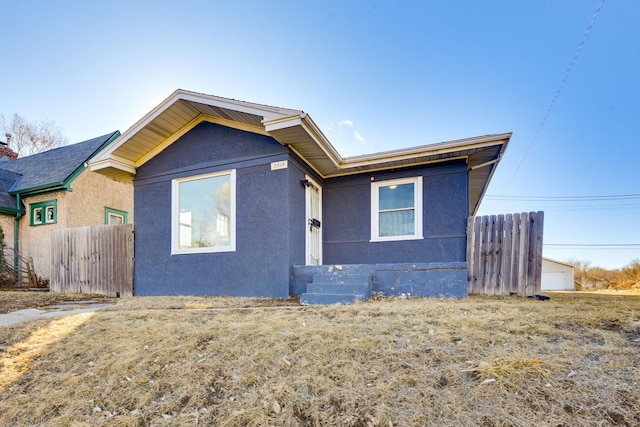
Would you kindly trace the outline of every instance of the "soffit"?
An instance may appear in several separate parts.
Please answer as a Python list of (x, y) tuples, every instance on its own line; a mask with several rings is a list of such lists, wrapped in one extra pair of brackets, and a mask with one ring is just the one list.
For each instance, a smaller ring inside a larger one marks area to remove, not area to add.
[(470, 204), (470, 214), (476, 212), (497, 164), (511, 137), (510, 133), (482, 136), (366, 155), (342, 158), (309, 116), (303, 111), (263, 105), (181, 90), (177, 90), (161, 104), (146, 115), (95, 158), (90, 164), (91, 169), (119, 180), (127, 182), (132, 181), (136, 168), (157, 154), (202, 121), (208, 121), (248, 131), (271, 136), (281, 144), (289, 147), (322, 177), (327, 178), (393, 168), (400, 168), (460, 159), (466, 160), (469, 166)]

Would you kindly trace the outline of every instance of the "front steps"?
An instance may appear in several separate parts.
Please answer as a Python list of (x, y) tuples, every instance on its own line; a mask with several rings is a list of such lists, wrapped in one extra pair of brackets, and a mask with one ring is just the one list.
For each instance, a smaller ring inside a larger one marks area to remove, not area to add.
[(301, 304), (306, 305), (350, 304), (352, 304), (357, 301), (365, 301), (369, 299), (371, 295), (371, 286), (372, 278), (371, 274), (351, 274), (338, 271), (331, 273), (317, 273), (312, 275), (312, 282), (307, 284), (306, 288), (306, 292), (301, 295), (300, 300)]

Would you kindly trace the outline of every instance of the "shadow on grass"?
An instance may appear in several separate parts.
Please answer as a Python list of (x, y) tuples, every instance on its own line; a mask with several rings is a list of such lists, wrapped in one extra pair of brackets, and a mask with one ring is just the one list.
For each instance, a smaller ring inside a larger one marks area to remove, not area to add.
[(28, 371), (31, 361), (37, 357), (48, 347), (67, 337), (92, 318), (96, 314), (93, 312), (66, 316), (52, 321), (46, 325), (37, 329), (29, 335), (29, 337), (16, 343), (9, 347), (5, 353), (0, 355), (0, 393), (2, 393), (12, 384), (23, 376)]

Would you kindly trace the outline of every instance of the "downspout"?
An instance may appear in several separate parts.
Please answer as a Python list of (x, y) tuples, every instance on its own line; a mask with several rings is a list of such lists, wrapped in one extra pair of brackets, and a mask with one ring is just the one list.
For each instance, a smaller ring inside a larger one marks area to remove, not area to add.
[(14, 220), (14, 271), (16, 271), (16, 275), (19, 267), (19, 260), (18, 256), (19, 248), (19, 222), (22, 216), (20, 193), (16, 193), (16, 216)]

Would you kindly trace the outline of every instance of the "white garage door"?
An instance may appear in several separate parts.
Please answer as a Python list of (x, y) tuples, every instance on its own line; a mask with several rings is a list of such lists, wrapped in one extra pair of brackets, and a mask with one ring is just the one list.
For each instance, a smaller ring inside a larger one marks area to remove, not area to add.
[(541, 283), (541, 290), (565, 290), (565, 281), (564, 272), (550, 272), (542, 274)]

